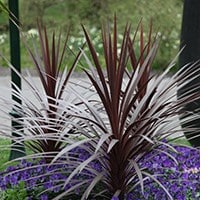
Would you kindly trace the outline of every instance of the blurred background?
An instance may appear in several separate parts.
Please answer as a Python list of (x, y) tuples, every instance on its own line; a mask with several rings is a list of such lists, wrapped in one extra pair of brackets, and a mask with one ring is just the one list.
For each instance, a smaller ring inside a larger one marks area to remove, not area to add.
[[(131, 22), (133, 27), (132, 31), (134, 32), (140, 20), (142, 19), (145, 34), (147, 35), (151, 19), (153, 23), (153, 33), (158, 34), (161, 39), (160, 48), (154, 64), (154, 69), (162, 71), (167, 65), (176, 55), (179, 50), (182, 18), (183, 6), (183, 0), (113, 0), (49, 0), (33, 0), (27, 1), (23, 0), (19, 0), (19, 10), (20, 20), (23, 25), (23, 31), (29, 43), (32, 38), (36, 38), (38, 33), (36, 27), (37, 19), (43, 20), (48, 29), (58, 31), (60, 27), (64, 34), (70, 25), (72, 38), (70, 38), (69, 45), (71, 49), (77, 49), (84, 41), (81, 24), (85, 25), (89, 31), (94, 41), (95, 46), (99, 52), (102, 47), (100, 43), (100, 28), (102, 23), (108, 20), (112, 22), (114, 14), (116, 13), (118, 21), (119, 33), (123, 33), (126, 22)], [(5, 57), (9, 59), (9, 21), (7, 16), (0, 10), (0, 51)], [(22, 68), (28, 68), (32, 66), (28, 53), (23, 44), (21, 44), (21, 64)], [(6, 67), (6, 63), (0, 57), (0, 66)], [(7, 5), (7, 0), (2, 1)]]

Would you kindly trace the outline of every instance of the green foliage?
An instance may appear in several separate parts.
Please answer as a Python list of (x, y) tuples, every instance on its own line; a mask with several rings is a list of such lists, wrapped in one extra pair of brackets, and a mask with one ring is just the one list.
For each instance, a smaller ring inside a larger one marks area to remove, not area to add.
[[(6, 23), (4, 22), (8, 21), (7, 10), (6, 12), (5, 6), (5, 2), (1, 0), (0, 3), (0, 33), (4, 31), (8, 28)], [(1, 40), (0, 43), (1, 45)]]
[(6, 165), (3, 165), (8, 161), (10, 148), (8, 147), (9, 143), (10, 145), (9, 140), (3, 139), (1, 137), (0, 142), (0, 150), (1, 154), (0, 159), (0, 171), (3, 171), (6, 167)]
[[(137, 1), (117, 0), (113, 1), (109, 0), (100, 1), (96, 0), (82, 0), (74, 1), (54, 0), (50, 1), (44, 0), (36, 0), (28, 1), (20, 0), (20, 20), (23, 25), (23, 31), (26, 32), (36, 27), (36, 19), (38, 18), (42, 20), (50, 30), (56, 27), (62, 27), (65, 32), (70, 25), (72, 34), (79, 40), (81, 34), (77, 34), (81, 31), (80, 23), (85, 24), (86, 28), (91, 28), (95, 27), (98, 31), (102, 22), (112, 18), (115, 12), (120, 20), (118, 23), (119, 29), (122, 33), (124, 24), (128, 21), (130, 22), (136, 27), (138, 21), (141, 17), (143, 24), (149, 24), (151, 19), (152, 19), (154, 26), (154, 33), (158, 33), (162, 40), (158, 54), (154, 64), (154, 69), (162, 70), (166, 67), (168, 60), (172, 59), (179, 49), (179, 38), (181, 26), (183, 1), (181, 0), (161, 0), (163, 1), (155, 0), (135, 0)], [(8, 18), (0, 12), (0, 34), (8, 32)], [(22, 45), (21, 49), (22, 55), (22, 67), (27, 67), (31, 66), (30, 60), (28, 58), (26, 51)], [(9, 58), (9, 45), (7, 39), (2, 46), (4, 50), (3, 55)], [(144, 26), (144, 32), (147, 33), (150, 27)], [(2, 66), (6, 63), (0, 61)]]
[[(10, 143), (11, 145), (11, 141), (8, 139), (6, 139), (0, 138), (0, 150), (1, 154), (0, 159), (0, 172), (4, 171), (8, 166), (14, 166), (18, 164), (18, 162), (16, 161), (10, 162), (12, 161), (8, 162), (9, 160), (9, 156), (11, 148)], [(26, 148), (26, 154), (28, 155), (32, 154), (32, 151), (28, 148)], [(1, 200), (1, 197), (0, 199)]]
[(191, 148), (191, 145), (187, 139), (185, 138), (180, 138), (182, 139), (178, 138), (180, 139), (175, 139), (173, 142), (173, 139), (168, 142), (171, 142), (175, 144), (187, 146), (190, 146)]
[(7, 191), (1, 192), (0, 190), (0, 194), (1, 200), (25, 200), (27, 197), (27, 193), (24, 182), (20, 182), (19, 184), (15, 186), (10, 189), (5, 190)]

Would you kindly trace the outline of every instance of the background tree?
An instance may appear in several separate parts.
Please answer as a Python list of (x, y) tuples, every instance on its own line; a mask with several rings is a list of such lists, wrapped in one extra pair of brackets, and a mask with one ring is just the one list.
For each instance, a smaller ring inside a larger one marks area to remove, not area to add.
[[(48, 9), (53, 6), (55, 7), (58, 3), (59, 4), (63, 2), (63, 0), (49, 0), (51, 1), (45, 0), (34, 0), (28, 1), (20, 0), (21, 20), (24, 26), (24, 29), (30, 29), (36, 27), (36, 21), (37, 17), (40, 21), (45, 21), (44, 17), (47, 10)], [(46, 20), (50, 24), (52, 24), (52, 21)]]
[[(170, 60), (172, 60), (179, 50), (180, 42), (180, 36), (182, 16), (183, 6), (183, 0), (137, 0), (133, 1), (121, 0), (102, 0), (104, 1), (96, 0), (50, 0), (52, 1), (44, 0), (33, 0), (27, 1), (23, 0), (19, 0), (20, 11), (20, 20), (23, 25), (23, 31), (27, 33), (30, 29), (36, 29), (36, 19), (38, 18), (42, 19), (44, 23), (49, 29), (54, 30), (55, 26), (61, 28), (63, 33), (65, 33), (70, 25), (71, 33), (75, 38), (75, 43), (83, 37), (80, 24), (84, 24), (88, 29), (97, 30), (100, 28), (101, 22), (106, 22), (107, 19), (112, 19), (115, 12), (118, 18), (118, 23), (119, 31), (123, 31), (125, 22), (132, 22), (132, 32), (135, 32), (134, 27), (136, 27), (141, 17), (144, 27), (144, 34), (148, 33), (150, 21), (152, 18), (154, 33), (158, 32), (158, 34), (161, 38), (160, 48), (154, 63), (153, 69), (163, 71)], [(22, 67), (27, 68), (31, 66), (30, 60), (27, 56), (24, 45), (21, 45), (22, 56), (21, 61)], [(2, 34), (8, 34), (8, 29), (5, 29), (8, 19), (5, 19), (0, 11), (0, 39)], [(9, 57), (9, 49), (8, 51), (9, 42), (8, 35), (4, 42), (1, 43), (1, 52), (3, 52), (5, 57)], [(5, 63), (0, 57), (0, 66), (6, 67)], [(91, 31), (91, 33), (95, 34), (96, 31)], [(94, 35), (93, 37), (98, 37), (98, 35)], [(4, 0), (2, 1), (6, 2), (9, 0)]]
[[(182, 67), (187, 64), (195, 62), (199, 60), (200, 58), (200, 0), (185, 0), (184, 3), (183, 17), (181, 35), (181, 48), (185, 47), (183, 52), (182, 53), (179, 58), (179, 66)], [(188, 133), (190, 132), (185, 132), (186, 137), (190, 140), (189, 141), (193, 146), (198, 147), (200, 146), (200, 130), (199, 132), (200, 126), (200, 119), (195, 120), (191, 122), (191, 127), (196, 129), (196, 131), (192, 134)], [(200, 102), (201, 101), (197, 100), (191, 103), (190, 103), (185, 107), (186, 111), (199, 113), (198, 111), (200, 106)], [(179, 92), (179, 96), (180, 96), (187, 90), (200, 84), (200, 79), (198, 76), (197, 78), (190, 82), (189, 84), (182, 88)], [(190, 125), (188, 124), (183, 124), (182, 126), (184, 127)]]
[(0, 33), (3, 32), (9, 31), (8, 30), (9, 26), (8, 23), (4, 23), (7, 22), (8, 18), (8, 16), (6, 12), (5, 11), (4, 6), (9, 6), (6, 4), (8, 3), (2, 0), (0, 0)]

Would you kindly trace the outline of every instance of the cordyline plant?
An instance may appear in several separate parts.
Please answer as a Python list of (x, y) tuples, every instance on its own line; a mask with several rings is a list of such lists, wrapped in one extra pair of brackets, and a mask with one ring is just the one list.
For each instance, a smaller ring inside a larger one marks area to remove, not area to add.
[[(43, 151), (46, 158), (48, 152), (50, 156), (48, 161), (38, 165), (63, 166), (52, 170), (42, 176), (57, 175), (61, 173), (68, 174), (67, 178), (60, 179), (51, 189), (62, 188), (61, 192), (54, 199), (76, 198), (81, 199), (126, 199), (128, 194), (135, 190), (136, 186), (140, 184), (141, 194), (144, 194), (145, 182), (154, 181), (167, 194), (169, 199), (173, 199), (167, 188), (156, 178), (162, 174), (150, 174), (143, 163), (145, 156), (153, 150), (165, 155), (178, 165), (178, 162), (172, 154), (177, 150), (165, 140), (181, 131), (180, 122), (174, 119), (178, 115), (182, 115), (182, 123), (186, 123), (198, 117), (190, 113), (186, 113), (182, 109), (185, 104), (199, 98), (199, 94), (195, 93), (197, 85), (193, 87), (177, 100), (176, 95), (177, 90), (189, 82), (189, 77), (195, 78), (198, 63), (185, 67), (168, 78), (170, 70), (174, 64), (174, 60), (161, 75), (151, 75), (151, 67), (158, 48), (158, 42), (156, 38), (152, 39), (152, 30), (151, 28), (146, 43), (144, 39), (142, 25), (140, 24), (132, 39), (131, 34), (131, 27), (126, 25), (120, 49), (118, 43), (117, 21), (115, 17), (112, 34), (109, 27), (103, 27), (102, 32), (103, 54), (105, 62), (100, 62), (90, 36), (83, 25), (83, 29), (91, 58), (82, 50), (77, 56), (76, 62), (82, 52), (89, 70), (84, 70), (98, 96), (89, 98), (82, 95), (73, 87), (68, 89), (68, 93), (77, 95), (77, 104), (73, 103), (67, 98), (63, 98), (62, 94), (72, 70), (63, 78), (58, 79), (59, 70), (55, 70), (54, 66), (59, 66), (57, 60), (59, 54), (52, 50), (51, 59), (46, 32), (43, 37), (39, 27), (43, 60), (46, 71), (41, 70), (41, 59), (30, 52), (40, 75), (44, 91), (45, 102), (35, 86), (32, 90), (38, 98), (40, 103), (44, 107), (40, 110), (25, 97), (25, 107), (21, 110), (22, 120), (26, 121), (25, 127), (30, 133), (30, 137), (23, 136), (22, 140), (33, 141), (28, 143), (37, 153), (32, 156), (38, 159)], [(139, 52), (135, 52), (136, 37), (139, 37)], [(166, 146), (170, 150), (165, 153), (159, 146)], [(81, 134), (79, 140), (73, 138), (75, 134)], [(193, 127), (188, 127), (189, 131), (195, 131)], [(37, 178), (35, 173), (30, 179)], [(56, 151), (57, 155), (51, 157)], [(54, 41), (51, 48), (54, 49)], [(30, 166), (25, 168), (34, 168)]]
[[(38, 23), (38, 30), (39, 34), (40, 48), (34, 47), (34, 52), (26, 45), (35, 67), (38, 73), (39, 80), (41, 84), (40, 88), (29, 73), (27, 78), (16, 71), (13, 66), (9, 65), (22, 79), (26, 83), (27, 89), (32, 93), (27, 96), (25, 91), (19, 89), (14, 83), (13, 95), (22, 100), (23, 105), (21, 105), (17, 102), (12, 102), (9, 104), (9, 100), (4, 100), (8, 106), (14, 105), (14, 109), (19, 118), (12, 119), (22, 126), (23, 130), (13, 130), (13, 132), (17, 132), (17, 138), (11, 138), (15, 141), (25, 141), (26, 146), (35, 153), (43, 153), (42, 156), (44, 156), (49, 163), (52, 158), (52, 154), (60, 151), (64, 146), (63, 140), (70, 131), (71, 133), (71, 127), (66, 119), (68, 118), (68, 114), (65, 109), (66, 105), (65, 101), (67, 101), (70, 95), (65, 92), (71, 75), (81, 55), (81, 50), (76, 56), (71, 66), (64, 66), (66, 57), (66, 53), (68, 50), (69, 31), (63, 40), (61, 33), (56, 38), (55, 33), (52, 33), (52, 41), (50, 41), (45, 27), (41, 27), (40, 23)], [(13, 137), (3, 131), (4, 137), (6, 134), (9, 138)]]
[[(98, 58), (97, 53), (85, 28), (83, 27), (84, 32), (93, 63), (83, 51), (83, 54), (90, 69), (85, 71), (87, 75), (98, 95), (99, 100), (90, 101), (77, 94), (86, 107), (76, 111), (71, 110), (72, 116), (76, 116), (80, 121), (82, 128), (81, 134), (85, 137), (78, 142), (67, 146), (54, 158), (53, 162), (58, 161), (62, 161), (67, 156), (71, 167), (68, 178), (63, 183), (64, 189), (68, 184), (73, 183), (71, 187), (54, 199), (60, 199), (73, 193), (80, 188), (81, 193), (81, 199), (88, 199), (89, 195), (98, 196), (103, 199), (125, 199), (127, 194), (133, 190), (138, 183), (141, 187), (141, 192), (144, 193), (144, 182), (149, 179), (155, 181), (166, 193), (170, 199), (174, 199), (167, 190), (157, 179), (157, 175), (148, 173), (147, 168), (141, 166), (141, 160), (147, 153), (161, 145), (166, 146), (171, 149), (172, 152), (177, 151), (165, 140), (176, 133), (181, 131), (178, 121), (173, 119), (178, 115), (182, 116), (182, 123), (186, 123), (198, 117), (189, 113), (185, 113), (182, 109), (185, 104), (199, 98), (199, 94), (189, 92), (189, 94), (176, 99), (176, 91), (188, 83), (190, 77), (196, 73), (198, 63), (193, 64), (190, 68), (176, 72), (172, 77), (168, 78), (169, 71), (174, 65), (174, 60), (161, 75), (150, 75), (152, 61), (154, 60), (158, 47), (158, 39), (152, 39), (150, 31), (148, 41), (144, 46), (143, 29), (139, 25), (140, 47), (140, 53), (134, 50), (135, 39), (137, 34), (131, 39), (130, 26), (126, 25), (120, 49), (120, 52), (117, 46), (118, 41), (117, 36), (117, 22), (115, 17), (114, 24), (113, 33), (111, 33), (110, 28), (103, 27), (102, 34), (102, 39), (104, 52), (105, 66), (102, 66)], [(78, 146), (86, 151), (90, 156), (85, 160), (79, 158), (75, 159), (75, 154), (69, 152)], [(170, 153), (161, 151), (177, 164), (177, 161)], [(97, 171), (93, 166), (93, 161), (100, 166)], [(191, 132), (196, 131), (192, 128), (188, 127)], [(196, 92), (195, 86), (190, 89)], [(128, 71), (130, 65), (132, 66), (132, 70)], [(99, 102), (96, 107), (95, 101)], [(77, 93), (73, 88), (71, 91)], [(168, 82), (165, 82), (167, 77)]]

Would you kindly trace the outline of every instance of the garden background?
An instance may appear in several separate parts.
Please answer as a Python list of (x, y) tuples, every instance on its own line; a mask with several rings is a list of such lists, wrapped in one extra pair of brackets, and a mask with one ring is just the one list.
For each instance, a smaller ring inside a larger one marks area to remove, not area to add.
[[(72, 48), (78, 48), (84, 40), (84, 36), (81, 27), (81, 23), (85, 25), (93, 36), (96, 44), (100, 42), (97, 39), (101, 37), (97, 35), (102, 22), (106, 22), (108, 18), (112, 21), (114, 13), (117, 15), (119, 32), (123, 31), (126, 22), (132, 22), (133, 32), (139, 21), (138, 20), (142, 19), (145, 34), (148, 33), (150, 22), (152, 19), (153, 27), (153, 34), (157, 33), (161, 39), (160, 48), (152, 69), (164, 70), (171, 59), (172, 60), (179, 50), (181, 25), (184, 0), (135, 0), (130, 1), (124, 0), (102, 0), (104, 1), (96, 0), (80, 0), (76, 1), (68, 0), (53, 0), (49, 1), (45, 0), (31, 0), (29, 1), (19, 0), (19, 10), (20, 20), (23, 25), (23, 31), (29, 36), (27, 40), (30, 40), (30, 36), (36, 35), (37, 31), (36, 29), (37, 17), (44, 22), (48, 29), (54, 30), (60, 27), (64, 35), (70, 25), (71, 35), (72, 35), (71, 40)], [(5, 57), (9, 58), (9, 30), (8, 17), (0, 10), (0, 38), (1, 52)], [(26, 49), (21, 42), (21, 62), (22, 68), (28, 68), (32, 65)], [(5, 61), (0, 57), (0, 67), (7, 67)], [(102, 48), (99, 44), (98, 51), (102, 51)], [(4, 4), (8, 1), (3, 0)]]

